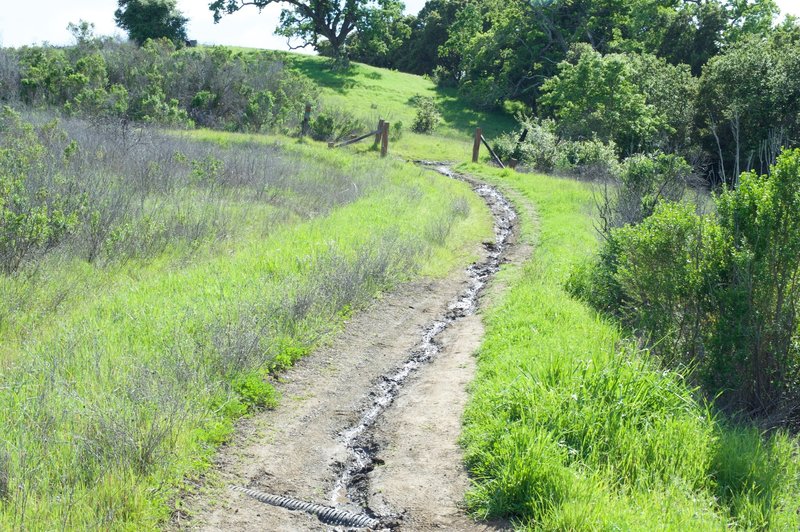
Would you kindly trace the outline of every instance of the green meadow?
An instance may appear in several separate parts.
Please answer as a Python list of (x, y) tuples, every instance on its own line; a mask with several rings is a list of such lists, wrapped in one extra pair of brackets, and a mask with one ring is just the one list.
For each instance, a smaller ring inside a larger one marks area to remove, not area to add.
[[(516, 126), (510, 113), (473, 111), (463, 104), (455, 90), (438, 89), (430, 79), (359, 64), (344, 72), (332, 72), (323, 58), (280, 53), (285, 65), (317, 86), (321, 107), (344, 110), (372, 125), (381, 118), (404, 126), (382, 161), (369, 141), (333, 151), (321, 142), (275, 134), (239, 134), (207, 129), (143, 131), (141, 143), (120, 151), (73, 123), (54, 141), (40, 130), (42, 164), (15, 160), (12, 169), (27, 164), (56, 188), (75, 181), (94, 194), (74, 211), (86, 228), (28, 260), (32, 265), (0, 276), (0, 529), (155, 529), (166, 525), (185, 485), (207, 470), (215, 450), (231, 436), (235, 420), (281, 401), (273, 385), (280, 372), (330, 339), (353, 313), (364, 310), (379, 295), (420, 277), (445, 277), (475, 259), (477, 246), (492, 236), (492, 219), (484, 204), (465, 184), (419, 168), (412, 160), (450, 161), (461, 171), (500, 187), (515, 202), (521, 218), (521, 239), (534, 250), (525, 264), (504, 267), (498, 277), (505, 290), (481, 309), (486, 329), (461, 438), (472, 483), (465, 504), (475, 519), (507, 519), (519, 530), (800, 530), (800, 448), (796, 434), (729, 420), (692, 385), (691, 375), (666, 368), (639, 346), (632, 334), (568, 294), (564, 286), (573, 269), (598, 250), (592, 184), (567, 178), (494, 169), (484, 152), (479, 164), (470, 164), (473, 129), (480, 125), (489, 139)], [(411, 132), (416, 96), (432, 97), (441, 109), (442, 123), (430, 136)], [(67, 157), (69, 138), (92, 149), (78, 150), (84, 168)]]
[[(215, 220), (232, 221), (227, 230), (188, 244), (173, 236), (162, 249), (120, 260), (90, 263), (66, 251), (46, 257), (35, 270), (2, 277), (2, 393), (0, 402), (5, 503), (0, 506), (0, 529), (150, 529), (167, 522), (183, 480), (205, 470), (216, 447), (227, 439), (238, 416), (275, 405), (279, 399), (271, 384), (273, 376), (329, 339), (349, 315), (365, 307), (376, 296), (418, 276), (444, 276), (473, 259), (476, 243), (490, 235), (491, 222), (480, 200), (464, 184), (391, 160), (378, 163), (345, 152), (295, 145), (270, 149), (270, 156), (292, 160), (282, 180), (267, 175), (268, 195), (249, 190), (214, 191), (226, 197)], [(216, 132), (204, 139), (181, 140), (220, 155), (237, 148), (240, 156), (260, 157), (267, 146)], [(148, 196), (162, 210), (180, 201), (179, 194), (162, 191)], [(204, 197), (206, 193), (196, 181), (178, 191)]]

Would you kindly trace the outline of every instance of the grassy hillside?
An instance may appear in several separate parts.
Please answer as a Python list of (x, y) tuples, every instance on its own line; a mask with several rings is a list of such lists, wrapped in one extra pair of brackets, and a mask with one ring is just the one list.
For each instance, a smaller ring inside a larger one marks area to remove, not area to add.
[[(415, 75), (354, 63), (348, 71), (331, 71), (328, 58), (292, 53), (279, 53), (286, 64), (311, 79), (321, 92), (322, 104), (327, 107), (343, 109), (364, 120), (370, 125), (375, 124), (382, 118), (392, 123), (403, 122), (403, 137), (398, 141), (392, 143), (391, 151), (404, 157), (437, 160), (461, 161), (471, 157), (472, 141), (475, 126), (483, 127), (484, 135), (489, 139), (514, 127), (514, 120), (510, 114), (501, 112), (484, 112), (473, 110), (459, 99), (456, 90), (439, 88), (429, 79)], [(411, 132), (411, 126), (416, 112), (413, 100), (415, 96), (432, 97), (437, 103), (442, 113), (442, 123), (433, 135), (424, 135)]]
[[(490, 221), (483, 205), (463, 184), (392, 161), (379, 162), (310, 146), (275, 147), (222, 133), (208, 140), (159, 138), (146, 149), (152, 171), (157, 161), (176, 174), (159, 176), (142, 193), (141, 202), (156, 207), (141, 219), (130, 218), (109, 242), (129, 242), (92, 263), (82, 257), (84, 241), (67, 242), (43, 256), (35, 267), (0, 277), (0, 378), (0, 529), (152, 529), (169, 518), (170, 502), (184, 477), (202, 471), (215, 448), (232, 431), (232, 421), (253, 408), (272, 406), (277, 399), (268, 377), (305, 354), (336, 331), (345, 318), (380, 292), (418, 275), (442, 275), (469, 262), (476, 243), (490, 235)], [(117, 181), (96, 182), (98, 201), (117, 185), (139, 199), (140, 177), (133, 167)], [(208, 225), (217, 228), (198, 239), (185, 240), (180, 236)], [(192, 210), (205, 197), (216, 209)], [(173, 163), (177, 157), (193, 170), (183, 174)], [(106, 146), (102, 160), (116, 157)]]

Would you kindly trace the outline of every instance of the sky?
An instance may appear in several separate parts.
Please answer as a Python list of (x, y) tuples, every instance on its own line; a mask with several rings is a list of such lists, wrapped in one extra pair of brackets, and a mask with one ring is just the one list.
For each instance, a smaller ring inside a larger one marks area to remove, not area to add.
[[(111, 35), (122, 32), (114, 24), (113, 13), (117, 6), (117, 0), (54, 0), (24, 1), (15, 0), (12, 7), (4, 8), (0, 24), (0, 45), (10, 47), (47, 42), (54, 44), (69, 44), (72, 40), (66, 28), (67, 24), (82, 19), (95, 24), (97, 35)], [(188, 35), (202, 44), (220, 44), (261, 48), (288, 49), (286, 38), (273, 35), (281, 9), (279, 5), (272, 4), (260, 14), (255, 7), (247, 7), (232, 15), (226, 15), (219, 24), (214, 24), (212, 15), (208, 8), (209, 0), (178, 0), (178, 7), (189, 20)], [(800, 0), (777, 0), (782, 12), (800, 16)], [(407, 13), (416, 13), (424, 6), (425, 0), (405, 0)], [(13, 0), (0, 0), (4, 4)]]

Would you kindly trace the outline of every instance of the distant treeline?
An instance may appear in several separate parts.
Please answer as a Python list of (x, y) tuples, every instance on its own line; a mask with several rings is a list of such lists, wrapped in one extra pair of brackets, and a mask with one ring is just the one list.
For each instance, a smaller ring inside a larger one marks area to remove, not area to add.
[(706, 0), (584, 0), (539, 2), (526, 0), (429, 0), (417, 16), (397, 16), (389, 21), (381, 39), (373, 32), (352, 35), (348, 50), (353, 59), (378, 66), (429, 75), (440, 85), (453, 86), (476, 107), (492, 108), (519, 102), (516, 106), (541, 118), (556, 118), (560, 136), (570, 140), (594, 138), (615, 142), (620, 156), (658, 150), (680, 154), (715, 182), (734, 182), (741, 171), (755, 169), (765, 173), (782, 146), (796, 146), (800, 137), (800, 24), (791, 17), (776, 25), (778, 9), (774, 1)]

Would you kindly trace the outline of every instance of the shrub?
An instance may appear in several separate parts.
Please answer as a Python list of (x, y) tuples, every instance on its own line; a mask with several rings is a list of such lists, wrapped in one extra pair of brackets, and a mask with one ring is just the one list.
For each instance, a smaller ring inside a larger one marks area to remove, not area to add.
[(441, 120), (441, 116), (439, 108), (433, 98), (427, 97), (415, 97), (415, 103), (417, 110), (412, 125), (412, 130), (418, 133), (430, 134), (435, 130)]
[(63, 193), (59, 189), (36, 185), (35, 174), (42, 171), (49, 161), (46, 149), (39, 141), (39, 135), (46, 134), (53, 126), (45, 126), (36, 132), (30, 124), (24, 123), (18, 113), (5, 106), (0, 117), (0, 208), (0, 269), (7, 273), (15, 271), (23, 261), (40, 251), (54, 246), (77, 226), (79, 213), (84, 207), (85, 196), (79, 192)]
[(0, 49), (0, 101), (13, 101), (18, 99), (20, 79), (20, 68), (17, 56), (12, 50)]
[(614, 234), (619, 251), (617, 269), (615, 276), (625, 297), (621, 303), (628, 324), (633, 328), (646, 334), (653, 349), (670, 363), (674, 357), (688, 364), (692, 364), (703, 351), (702, 345), (708, 325), (713, 322), (713, 309), (708, 308), (706, 295), (714, 289), (722, 261), (722, 240), (719, 229), (712, 219), (698, 216), (690, 205), (671, 203), (661, 203), (653, 215), (647, 218), (638, 226), (625, 226)]
[(620, 227), (627, 224), (637, 224), (652, 214), (660, 201), (678, 201), (683, 197), (685, 190), (693, 175), (691, 167), (681, 156), (657, 153), (652, 155), (639, 154), (628, 158), (623, 162), (613, 181), (613, 186), (604, 188), (598, 203), (602, 231), (607, 235), (611, 228)]
[(456, 76), (454, 76), (452, 72), (442, 65), (437, 65), (433, 70), (431, 77), (432, 81), (439, 87), (444, 88), (453, 88), (458, 86), (458, 80)]
[(186, 48), (178, 50), (169, 40), (149, 40), (140, 48), (128, 43), (98, 40), (63, 49), (44, 47), (23, 48), (17, 53), (0, 50), (0, 100), (22, 99), (27, 104), (63, 107), (68, 114), (164, 124), (174, 126), (191, 126), (193, 122), (201, 126), (238, 131), (276, 130), (287, 133), (299, 123), (305, 103), (317, 100), (317, 90), (310, 80), (295, 72), (288, 70), (276, 55), (270, 52), (254, 53), (235, 52), (222, 47), (208, 49)]
[(467, 79), (460, 82), (459, 87), (459, 96), (471, 106), (478, 109), (485, 110), (496, 109), (507, 94), (506, 88), (496, 81), (492, 75), (481, 79)]
[[(725, 191), (717, 200), (721, 229), (727, 244), (724, 278), (717, 300), (719, 316), (710, 348), (715, 351), (715, 366), (708, 374), (716, 387), (735, 385), (736, 394), (731, 398), (738, 406), (761, 412), (773, 412), (778, 408), (797, 408), (800, 397), (800, 332), (798, 328), (798, 312), (800, 308), (800, 148), (783, 152), (767, 176), (759, 176), (754, 172), (743, 174), (738, 188)], [(800, 412), (795, 410), (794, 417), (800, 417)]]
[(254, 372), (235, 378), (232, 384), (233, 388), (242, 400), (242, 402), (250, 407), (261, 408), (274, 408), (277, 404), (278, 400), (277, 393), (272, 385), (265, 381), (258, 373)]
[[(543, 120), (522, 116), (519, 118), (520, 126), (518, 130), (510, 133), (506, 133), (497, 138), (493, 144), (493, 148), (500, 158), (504, 160), (515, 158), (522, 164), (529, 166), (543, 172), (550, 172), (555, 168), (562, 143), (555, 131), (555, 123), (551, 120)], [(524, 140), (520, 141), (524, 135)]]
[(335, 142), (350, 136), (359, 134), (367, 130), (367, 128), (363, 121), (357, 118), (351, 113), (342, 109), (331, 108), (322, 111), (310, 121), (310, 134), (315, 140), (330, 141)]
[(575, 141), (561, 139), (557, 133), (556, 123), (552, 120), (521, 116), (518, 119), (520, 126), (516, 131), (502, 135), (495, 141), (493, 148), (500, 158), (507, 160), (511, 158), (517, 159), (520, 163), (544, 172), (556, 172), (581, 178), (593, 180), (609, 179), (614, 177), (618, 170), (618, 160), (614, 143), (604, 143), (596, 139)]
[(613, 141), (605, 143), (597, 139), (589, 140), (565, 141), (561, 144), (558, 156), (554, 165), (557, 171), (585, 179), (598, 181), (613, 178), (618, 172), (618, 159)]
[(402, 121), (397, 121), (392, 123), (390, 133), (390, 139), (394, 142), (401, 140), (403, 133), (403, 125)]
[[(668, 363), (679, 362), (696, 366), (708, 392), (721, 397), (720, 404), (730, 409), (777, 417), (780, 421), (797, 420), (800, 377), (800, 331), (797, 317), (800, 306), (800, 149), (783, 152), (769, 175), (743, 174), (739, 188), (723, 192), (716, 200), (718, 215), (698, 216), (689, 204), (659, 203), (641, 223), (610, 229), (598, 260), (574, 272), (568, 284), (570, 290), (603, 311), (614, 313), (643, 338), (648, 346)], [(638, 159), (627, 164), (625, 185), (635, 189), (648, 181), (660, 164), (673, 169), (667, 157), (649, 163)]]

